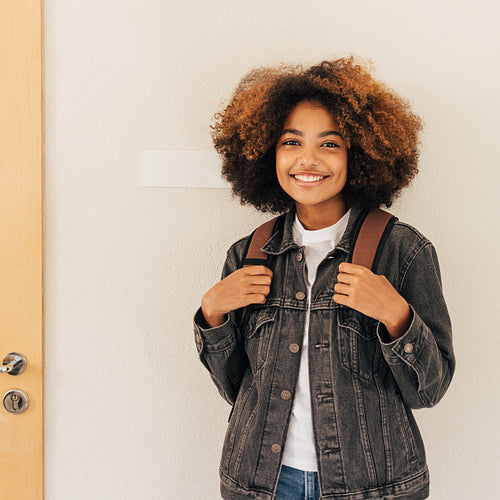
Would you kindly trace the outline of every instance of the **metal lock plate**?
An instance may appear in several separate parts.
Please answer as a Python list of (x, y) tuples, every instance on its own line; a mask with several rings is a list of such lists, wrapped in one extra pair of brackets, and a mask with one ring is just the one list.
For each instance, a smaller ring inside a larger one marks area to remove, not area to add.
[(18, 375), (24, 373), (27, 365), (25, 357), (21, 354), (13, 352), (8, 354), (3, 361), (3, 365), (0, 366), (0, 373), (7, 373), (10, 375)]
[(18, 390), (11, 390), (4, 394), (3, 401), (3, 406), (9, 413), (14, 414), (21, 414), (27, 409), (28, 405), (28, 397), (22, 392)]

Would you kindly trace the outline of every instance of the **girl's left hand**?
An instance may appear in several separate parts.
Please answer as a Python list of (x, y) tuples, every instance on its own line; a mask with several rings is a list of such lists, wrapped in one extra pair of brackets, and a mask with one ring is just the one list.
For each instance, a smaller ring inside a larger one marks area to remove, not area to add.
[(387, 330), (392, 340), (401, 337), (408, 329), (411, 323), (412, 317), (411, 311), (407, 302), (394, 288), (385, 276), (375, 274), (366, 267), (344, 262), (339, 265), (338, 283), (334, 286), (336, 294), (332, 297), (335, 302), (352, 308), (383, 323)]

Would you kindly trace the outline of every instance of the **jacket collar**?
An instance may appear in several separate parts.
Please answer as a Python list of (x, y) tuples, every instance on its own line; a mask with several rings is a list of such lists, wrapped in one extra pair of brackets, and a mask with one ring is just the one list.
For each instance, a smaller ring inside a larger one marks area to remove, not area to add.
[[(299, 248), (293, 238), (293, 224), (295, 217), (295, 208), (278, 218), (273, 235), (262, 248), (263, 253), (274, 255), (279, 255), (284, 253), (293, 248)], [(334, 251), (341, 251), (349, 254), (353, 235), (357, 227), (359, 219), (366, 214), (367, 210), (357, 206), (352, 206), (346, 229)]]

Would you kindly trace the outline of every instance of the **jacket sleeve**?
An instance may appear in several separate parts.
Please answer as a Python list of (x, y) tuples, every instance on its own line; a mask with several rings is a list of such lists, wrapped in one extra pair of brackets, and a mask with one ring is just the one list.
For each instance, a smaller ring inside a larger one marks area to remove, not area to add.
[(404, 403), (411, 408), (433, 407), (443, 397), (451, 381), (455, 367), (455, 358), (453, 353), (451, 323), (443, 295), (440, 271), (436, 253), (432, 244), (428, 241), (412, 258), (402, 278), (400, 293), (408, 302), (413, 316), (410, 327), (403, 336), (389, 343), (383, 341), (389, 337), (383, 323), (378, 325), (378, 334), (383, 354), (399, 387)]
[[(243, 376), (248, 365), (248, 360), (237, 324), (235, 311), (229, 313), (226, 322), (218, 327), (210, 328), (206, 322), (200, 306), (194, 317), (194, 327), (195, 341), (200, 360), (209, 372), (213, 381), (221, 394), (227, 402), (233, 405), (237, 397)], [(228, 252), (222, 275), (222, 279), (239, 268), (236, 262), (234, 246)]]

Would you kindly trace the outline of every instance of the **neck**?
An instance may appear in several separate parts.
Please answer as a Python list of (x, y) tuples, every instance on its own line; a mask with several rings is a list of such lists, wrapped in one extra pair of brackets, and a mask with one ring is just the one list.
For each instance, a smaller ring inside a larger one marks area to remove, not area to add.
[(297, 216), (306, 230), (318, 230), (332, 225), (339, 221), (344, 216), (348, 209), (347, 205), (342, 201), (329, 207), (319, 206), (321, 207), (299, 205), (297, 202), (296, 207)]

